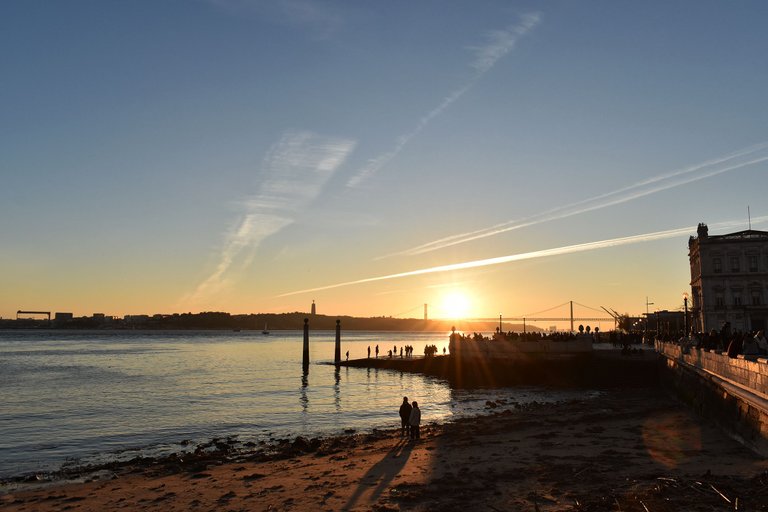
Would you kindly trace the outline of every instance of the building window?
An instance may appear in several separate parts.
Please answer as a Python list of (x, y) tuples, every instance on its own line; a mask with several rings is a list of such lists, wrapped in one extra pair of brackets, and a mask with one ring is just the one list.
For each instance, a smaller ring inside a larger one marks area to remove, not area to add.
[(749, 271), (752, 272), (757, 272), (758, 270), (758, 256), (756, 255), (750, 255), (748, 256), (749, 262)]
[(742, 304), (741, 295), (739, 294), (735, 294), (733, 298), (734, 299), (733, 301), (735, 306), (741, 306)]
[(725, 305), (725, 303), (723, 295), (718, 294), (715, 298), (715, 305), (718, 307), (724, 307)]
[(760, 306), (762, 303), (760, 290), (753, 290), (751, 293), (752, 301), (752, 305), (755, 306)]
[(739, 272), (740, 270), (739, 258), (736, 256), (732, 256), (730, 259), (730, 263), (731, 271), (734, 272)]
[(720, 258), (714, 258), (713, 261), (713, 267), (714, 273), (721, 273), (722, 271), (722, 262)]

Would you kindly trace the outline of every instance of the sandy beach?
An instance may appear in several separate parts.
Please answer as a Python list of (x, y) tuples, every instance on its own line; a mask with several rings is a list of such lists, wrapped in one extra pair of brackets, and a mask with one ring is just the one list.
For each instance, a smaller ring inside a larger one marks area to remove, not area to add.
[[(278, 454), (226, 454), (226, 448), (203, 457), (134, 463), (103, 469), (98, 474), (80, 474), (81, 480), (41, 484), (3, 484), (0, 505), (6, 511), (102, 510), (223, 511), (312, 510), (389, 511), (405, 510), (572, 511), (657, 511), (768, 510), (768, 462), (655, 388), (605, 390), (599, 396), (557, 405), (535, 404), (477, 418), (440, 425), (430, 424), (427, 417), (419, 442), (402, 439), (398, 430), (350, 435), (337, 438), (287, 443)], [(395, 424), (397, 404), (392, 405)]]

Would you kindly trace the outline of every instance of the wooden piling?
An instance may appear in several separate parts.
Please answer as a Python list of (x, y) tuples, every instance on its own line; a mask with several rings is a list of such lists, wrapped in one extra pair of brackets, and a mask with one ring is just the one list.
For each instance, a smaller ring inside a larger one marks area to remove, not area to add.
[(340, 321), (338, 318), (336, 321), (335, 341), (334, 364), (338, 367), (341, 362), (341, 332)]
[(303, 365), (306, 370), (309, 365), (309, 319), (305, 317), (304, 321), (303, 334)]

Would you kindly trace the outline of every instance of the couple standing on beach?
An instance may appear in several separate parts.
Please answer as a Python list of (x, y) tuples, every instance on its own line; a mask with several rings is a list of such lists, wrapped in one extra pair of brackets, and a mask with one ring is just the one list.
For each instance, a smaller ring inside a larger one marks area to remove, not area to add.
[(401, 418), (401, 435), (404, 436), (410, 435), (410, 438), (415, 440), (420, 438), (420, 431), (421, 412), (418, 406), (418, 402), (414, 401), (410, 404), (405, 396), (399, 410), (399, 414)]

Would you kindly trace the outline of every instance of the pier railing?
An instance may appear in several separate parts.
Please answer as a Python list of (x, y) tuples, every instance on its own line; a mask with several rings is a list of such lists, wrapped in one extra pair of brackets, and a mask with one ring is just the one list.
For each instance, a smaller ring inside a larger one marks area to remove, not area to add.
[(766, 410), (768, 410), (768, 358), (763, 357), (738, 355), (735, 359), (728, 357), (727, 352), (689, 347), (671, 343), (656, 341), (656, 350), (667, 357), (677, 360), (739, 388), (756, 395), (766, 401)]

